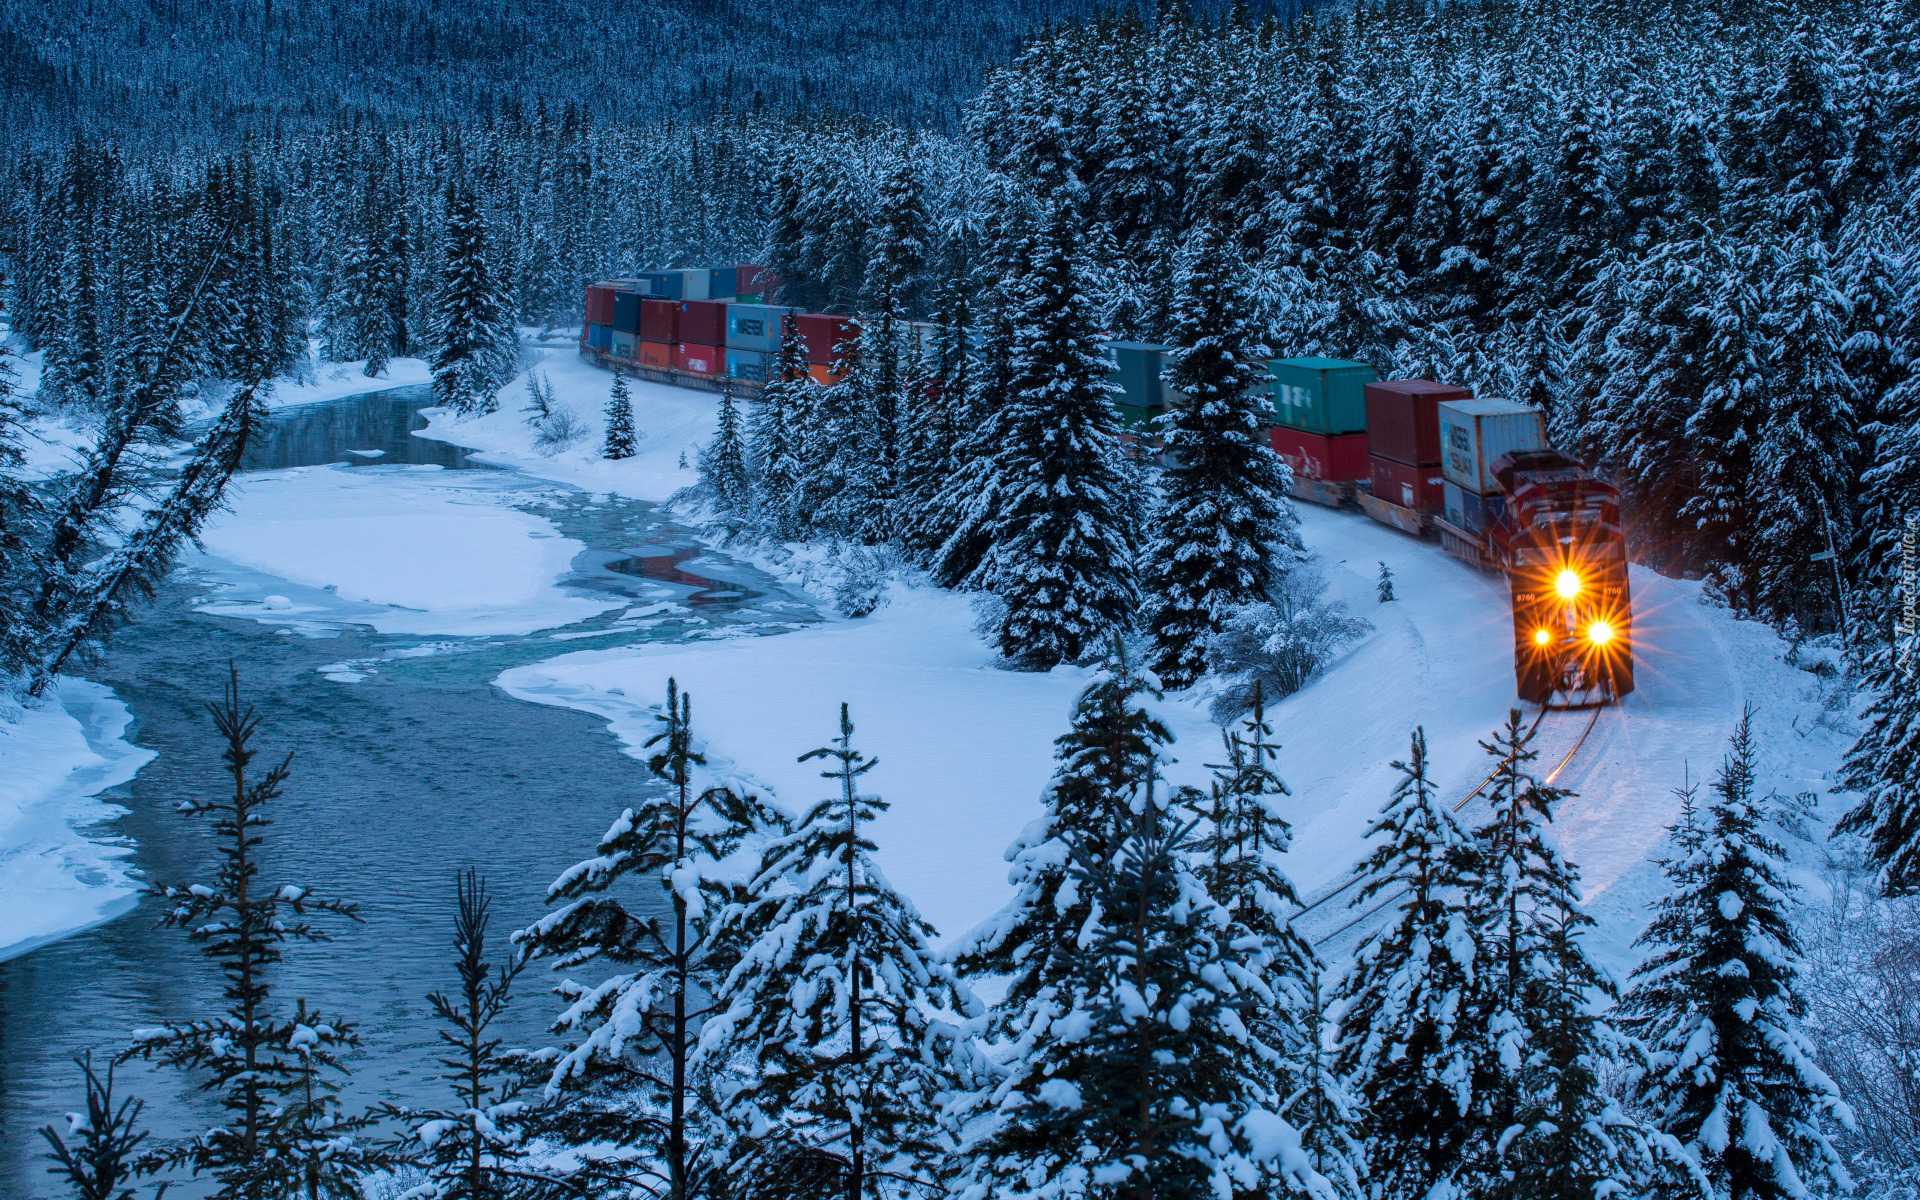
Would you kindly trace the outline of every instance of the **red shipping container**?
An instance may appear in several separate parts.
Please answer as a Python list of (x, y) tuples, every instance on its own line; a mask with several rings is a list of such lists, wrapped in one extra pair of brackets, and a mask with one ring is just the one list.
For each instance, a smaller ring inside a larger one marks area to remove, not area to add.
[(614, 288), (602, 285), (590, 285), (587, 290), (586, 317), (588, 324), (609, 325), (613, 324)]
[(681, 301), (677, 306), (679, 324), (676, 340), (702, 346), (723, 346), (726, 340), (726, 305), (723, 301)]
[(851, 318), (817, 314), (801, 314), (796, 318), (799, 333), (805, 345), (809, 363), (817, 365), (830, 365), (838, 360), (837, 346), (857, 335), (857, 326)]
[(1399, 380), (1370, 383), (1365, 386), (1366, 423), (1371, 454), (1405, 464), (1426, 465), (1442, 462), (1437, 406), (1443, 401), (1472, 399), (1469, 388), (1423, 380)]
[(1328, 435), (1273, 425), (1270, 430), (1272, 448), (1285, 459), (1297, 478), (1341, 482), (1357, 481), (1369, 478), (1367, 434), (1363, 432)]
[(673, 365), (675, 369), (693, 374), (708, 375), (724, 374), (724, 350), (718, 346), (689, 343), (680, 343), (675, 346)]
[(1420, 511), (1441, 511), (1444, 507), (1444, 477), (1440, 465), (1414, 466), (1375, 454), (1370, 459), (1372, 494), (1377, 498), (1404, 508)]
[(679, 341), (679, 302), (649, 299), (641, 301), (641, 323), (640, 336), (644, 341), (670, 344)]
[(642, 340), (638, 343), (636, 349), (636, 361), (642, 366), (663, 370), (672, 368), (674, 359), (673, 346), (668, 343)]

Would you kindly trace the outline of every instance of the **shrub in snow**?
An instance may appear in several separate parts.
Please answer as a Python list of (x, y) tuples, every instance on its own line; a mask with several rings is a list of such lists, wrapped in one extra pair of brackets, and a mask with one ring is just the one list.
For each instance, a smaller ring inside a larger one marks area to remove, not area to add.
[(1221, 630), (1207, 640), (1207, 658), (1210, 669), (1226, 680), (1215, 706), (1215, 719), (1231, 719), (1251, 707), (1256, 683), (1270, 700), (1285, 697), (1301, 689), (1344, 648), (1374, 628), (1370, 622), (1350, 614), (1343, 602), (1325, 602), (1326, 582), (1312, 566), (1302, 562), (1291, 567), (1272, 587), (1270, 600), (1245, 605), (1229, 614)]
[(887, 585), (892, 575), (890, 555), (882, 548), (855, 545), (836, 552), (836, 560), (841, 569), (841, 574), (833, 589), (834, 608), (842, 617), (856, 618), (870, 615), (885, 603)]
[(522, 411), (527, 414), (526, 423), (538, 429), (551, 414), (555, 398), (551, 382), (542, 372), (531, 371), (526, 374), (526, 385), (529, 399)]
[(125, 1098), (116, 1104), (113, 1091), (114, 1064), (110, 1061), (103, 1076), (94, 1070), (90, 1050), (75, 1060), (83, 1074), (87, 1111), (69, 1113), (65, 1132), (50, 1123), (39, 1131), (50, 1147), (49, 1157), (55, 1165), (47, 1170), (66, 1183), (79, 1200), (128, 1200), (132, 1197), (139, 1147), (150, 1135), (138, 1126), (143, 1101)]
[(544, 420), (537, 427), (534, 444), (537, 451), (548, 456), (560, 453), (576, 444), (587, 436), (587, 427), (572, 407), (563, 402), (554, 401)]
[(724, 1076), (714, 1086), (721, 1108), (715, 1155), (742, 1193), (867, 1196), (870, 1191), (928, 1186), (945, 1147), (937, 1110), (944, 1095), (971, 1078), (971, 1054), (957, 1020), (978, 1014), (978, 1005), (932, 945), (933, 930), (879, 871), (869, 830), (889, 806), (877, 796), (858, 794), (856, 783), (876, 764), (851, 745), (853, 726), (843, 704), (838, 738), (800, 759), (824, 758), (837, 793), (813, 806), (792, 833), (771, 840), (746, 891), (723, 913), (715, 936), (734, 965), (718, 990), (726, 1005), (702, 1030), (698, 1062)]
[(1628, 1025), (1647, 1045), (1648, 1065), (1636, 1098), (1653, 1123), (1680, 1142), (1710, 1177), (1716, 1195), (1802, 1198), (1822, 1189), (1850, 1190), (1850, 1176), (1827, 1132), (1828, 1121), (1852, 1126), (1852, 1114), (1832, 1080), (1816, 1063), (1814, 1048), (1800, 1025), (1806, 1006), (1801, 952), (1789, 918), (1795, 886), (1787, 876), (1781, 850), (1765, 833), (1765, 802), (1755, 795), (1756, 756), (1749, 708), (1735, 729), (1701, 828), (1681, 830), (1666, 871), (1673, 888), (1638, 943), (1650, 950), (1621, 1006)]

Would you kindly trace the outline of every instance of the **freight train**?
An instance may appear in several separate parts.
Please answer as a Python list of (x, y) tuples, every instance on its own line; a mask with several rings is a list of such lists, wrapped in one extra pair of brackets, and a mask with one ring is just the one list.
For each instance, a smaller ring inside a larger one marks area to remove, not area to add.
[[(1296, 497), (1329, 505), (1358, 504), (1371, 518), (1415, 536), (1436, 536), (1447, 552), (1508, 577), (1512, 600), (1516, 676), (1520, 698), (1540, 704), (1614, 701), (1633, 691), (1631, 608), (1618, 493), (1548, 445), (1540, 412), (1515, 402), (1475, 399), (1467, 388), (1423, 380), (1380, 381), (1366, 363), (1308, 356), (1267, 362), (1271, 445), (1289, 464)], [(591, 359), (665, 384), (758, 392), (778, 358), (784, 321), (794, 321), (815, 383), (832, 384), (843, 343), (859, 332), (849, 317), (789, 311), (775, 304), (780, 278), (763, 267), (742, 265), (649, 273), (590, 285), (580, 351)], [(1114, 412), (1124, 441), (1153, 446), (1155, 421), (1179, 400), (1163, 378), (1170, 346), (1111, 340), (1104, 345), (1117, 387)], [(909, 333), (923, 344), (940, 332), (936, 325), (910, 321)]]

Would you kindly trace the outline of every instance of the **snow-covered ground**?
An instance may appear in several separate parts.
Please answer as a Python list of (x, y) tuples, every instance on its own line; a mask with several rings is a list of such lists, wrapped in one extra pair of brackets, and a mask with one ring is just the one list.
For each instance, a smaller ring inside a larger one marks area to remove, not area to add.
[(13, 957), (45, 942), (101, 922), (133, 906), (136, 890), (125, 861), (131, 847), (113, 838), (89, 837), (86, 828), (124, 812), (100, 793), (126, 783), (154, 755), (123, 740), (131, 715), (106, 687), (84, 681), (64, 679), (47, 699), (23, 707), (0, 701), (0, 959)]

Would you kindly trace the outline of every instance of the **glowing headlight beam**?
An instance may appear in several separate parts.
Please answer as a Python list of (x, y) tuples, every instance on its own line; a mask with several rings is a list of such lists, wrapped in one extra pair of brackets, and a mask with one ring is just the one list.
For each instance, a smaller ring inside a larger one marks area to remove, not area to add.
[(1588, 631), (1588, 639), (1596, 645), (1604, 646), (1610, 642), (1614, 635), (1614, 631), (1610, 624), (1604, 621), (1598, 621), (1591, 625)]
[(1559, 594), (1564, 598), (1570, 599), (1578, 595), (1582, 589), (1581, 579), (1577, 573), (1570, 569), (1563, 569), (1556, 578), (1556, 588)]
[(1543, 647), (1548, 645), (1553, 641), (1552, 634), (1546, 629), (1542, 628), (1535, 631), (1533, 638), (1536, 644)]

